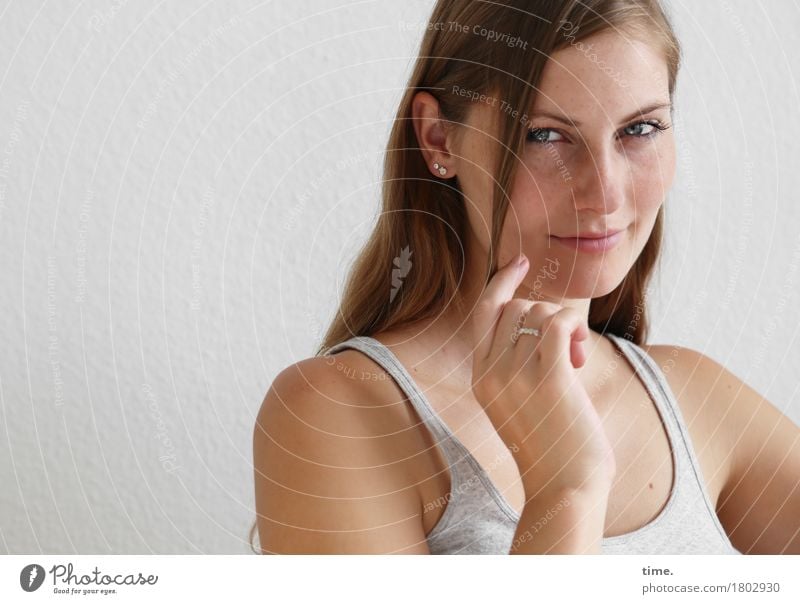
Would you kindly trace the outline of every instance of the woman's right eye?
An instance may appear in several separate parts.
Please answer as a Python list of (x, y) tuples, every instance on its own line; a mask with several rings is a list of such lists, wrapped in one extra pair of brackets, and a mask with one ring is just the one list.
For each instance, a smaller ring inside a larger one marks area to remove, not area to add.
[(560, 136), (558, 133), (551, 129), (541, 128), (532, 128), (534, 129), (529, 129), (526, 138), (526, 142), (540, 144), (558, 142), (558, 138), (554, 140), (549, 137), (552, 135)]

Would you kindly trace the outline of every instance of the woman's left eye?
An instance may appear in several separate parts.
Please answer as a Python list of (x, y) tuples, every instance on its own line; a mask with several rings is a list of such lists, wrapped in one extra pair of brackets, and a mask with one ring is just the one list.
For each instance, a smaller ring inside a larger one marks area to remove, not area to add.
[(669, 126), (665, 126), (657, 121), (643, 121), (628, 126), (623, 129), (623, 131), (626, 135), (644, 138), (655, 134), (660, 131), (666, 130)]

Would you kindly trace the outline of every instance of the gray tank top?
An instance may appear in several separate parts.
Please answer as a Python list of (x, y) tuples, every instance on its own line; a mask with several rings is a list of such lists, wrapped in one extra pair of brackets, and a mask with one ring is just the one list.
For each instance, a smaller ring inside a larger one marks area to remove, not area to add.
[[(390, 349), (375, 339), (367, 336), (357, 336), (329, 348), (324, 354), (332, 354), (345, 348), (360, 350), (381, 366), (394, 379), (434, 437), (448, 463), (451, 477), (451, 489), (445, 501), (439, 503), (446, 506), (439, 521), (426, 537), (431, 554), (509, 554), (520, 516), (497, 489), (483, 468), (435, 412), (410, 375)], [(635, 369), (653, 401), (664, 425), (670, 443), (674, 472), (672, 489), (666, 504), (657, 517), (646, 525), (626, 534), (602, 538), (602, 554), (738, 554), (720, 523), (704, 485), (699, 463), (677, 402), (660, 368), (644, 350), (629, 340), (610, 334), (606, 334)]]

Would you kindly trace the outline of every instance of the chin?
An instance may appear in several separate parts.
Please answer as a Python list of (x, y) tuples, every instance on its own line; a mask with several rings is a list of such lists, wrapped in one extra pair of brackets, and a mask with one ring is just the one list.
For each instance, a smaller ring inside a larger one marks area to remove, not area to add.
[(556, 283), (551, 283), (551, 287), (541, 290), (543, 297), (553, 299), (590, 299), (603, 297), (614, 291), (624, 279), (628, 271), (612, 270), (607, 266), (598, 272), (597, 268), (575, 266), (570, 275), (564, 275), (569, 280), (564, 283), (562, 292), (552, 287)]

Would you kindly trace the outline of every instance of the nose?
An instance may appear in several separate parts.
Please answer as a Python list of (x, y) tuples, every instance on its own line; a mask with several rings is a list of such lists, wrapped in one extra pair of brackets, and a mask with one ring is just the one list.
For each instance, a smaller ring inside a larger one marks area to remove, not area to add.
[(627, 179), (629, 178), (626, 157), (611, 145), (600, 147), (589, 147), (585, 148), (579, 172), (579, 176), (573, 189), (573, 195), (576, 212), (594, 212), (600, 214), (612, 214), (623, 205)]

